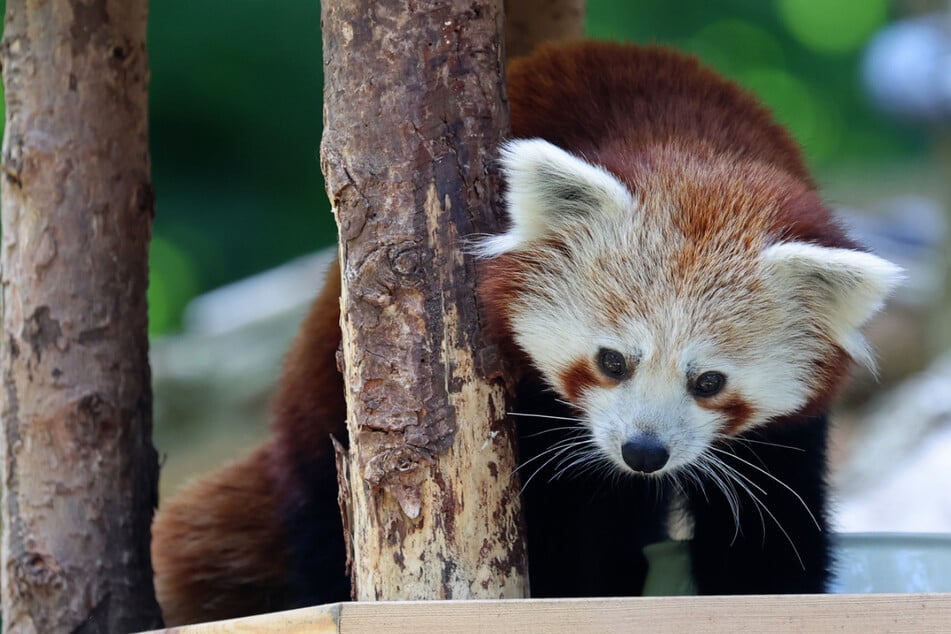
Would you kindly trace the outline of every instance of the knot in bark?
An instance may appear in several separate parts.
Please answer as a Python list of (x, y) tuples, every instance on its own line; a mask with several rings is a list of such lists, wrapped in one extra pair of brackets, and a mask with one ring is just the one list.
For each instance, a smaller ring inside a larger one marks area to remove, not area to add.
[(420, 275), (420, 266), (423, 258), (419, 246), (413, 243), (405, 243), (392, 246), (389, 250), (389, 258), (390, 268), (396, 276), (404, 281), (408, 279), (411, 283), (415, 283)]
[(403, 445), (405, 446), (387, 447), (381, 448), (376, 454), (368, 459), (364, 471), (364, 479), (373, 486), (386, 486), (398, 483), (402, 485), (416, 484), (423, 479), (422, 466), (431, 462), (433, 457), (424, 449)]

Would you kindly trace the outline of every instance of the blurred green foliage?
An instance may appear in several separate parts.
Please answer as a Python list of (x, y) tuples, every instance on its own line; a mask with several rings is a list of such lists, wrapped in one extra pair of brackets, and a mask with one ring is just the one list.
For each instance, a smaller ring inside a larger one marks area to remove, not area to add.
[(923, 152), (925, 136), (890, 122), (873, 112), (867, 104), (860, 85), (859, 66), (862, 51), (869, 38), (888, 21), (887, 0), (717, 0), (680, 0), (675, 3), (660, 0), (608, 1), (589, 0), (588, 34), (604, 38), (666, 43), (691, 52), (756, 93), (794, 133), (818, 171), (840, 161), (875, 160)]
[(157, 194), (155, 238), (151, 254), (150, 322), (153, 334), (178, 328), (182, 308), (194, 294), (278, 264), (294, 256), (333, 242), (335, 229), (323, 191), (318, 156), (321, 125), (321, 58), (319, 6), (317, 0), (229, 0), (152, 0), (150, 9), (149, 42), (152, 71), (150, 117), (154, 183)]
[[(157, 212), (151, 259), (150, 317), (153, 334), (178, 329), (184, 305), (193, 295), (334, 242), (334, 226), (325, 197), (318, 162), (322, 87), (319, 6), (318, 0), (230, 0), (152, 0), (148, 41), (152, 67), (151, 104), (151, 137)], [(873, 113), (865, 103), (857, 73), (861, 51), (868, 38), (889, 19), (887, 0), (589, 0), (588, 33), (599, 38), (667, 43), (692, 52), (758, 94), (795, 133), (818, 171), (843, 162), (878, 160), (922, 154), (926, 148), (926, 135), (898, 127)]]

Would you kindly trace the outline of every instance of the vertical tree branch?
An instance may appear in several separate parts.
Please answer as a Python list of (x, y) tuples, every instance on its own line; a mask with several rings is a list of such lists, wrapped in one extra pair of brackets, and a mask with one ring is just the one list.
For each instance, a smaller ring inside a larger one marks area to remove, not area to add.
[(503, 420), (507, 405), (497, 351), (481, 334), (474, 292), (474, 263), (462, 254), (465, 237), (498, 229), (491, 209), (500, 188), (493, 153), (508, 127), (502, 85), (501, 0), (424, 0), (410, 4), (394, 0), (327, 0), (322, 3), (325, 75), (325, 125), (321, 161), (340, 229), (340, 250), (344, 284), (342, 297), (343, 361), (350, 423), (349, 482), (354, 589), (356, 599), (516, 597), (527, 594), (526, 558), (521, 524), (512, 429)]
[(506, 30), (506, 47), (508, 59), (530, 53), (540, 42), (551, 40), (576, 39), (583, 37), (585, 24), (586, 0), (505, 0)]
[(2, 609), (5, 632), (118, 632), (149, 628), (162, 623), (153, 593), (149, 553), (149, 526), (156, 501), (157, 457), (151, 443), (151, 403), (146, 314), (147, 256), (153, 210), (147, 137), (146, 0), (7, 0), (2, 52), (7, 119), (3, 147), (2, 210), (3, 339), (2, 344), (2, 466), (3, 470)]

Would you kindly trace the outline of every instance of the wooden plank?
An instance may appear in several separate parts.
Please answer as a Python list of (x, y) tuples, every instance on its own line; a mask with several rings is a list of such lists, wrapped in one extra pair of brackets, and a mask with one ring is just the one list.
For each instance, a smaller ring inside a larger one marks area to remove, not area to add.
[(174, 627), (142, 634), (261, 634), (265, 633), (286, 634), (338, 634), (340, 630), (338, 626), (341, 603), (259, 615), (236, 619), (218, 621), (193, 625)]
[(422, 632), (437, 632), (441, 634), (504, 633), (516, 634), (529, 632), (591, 634), (620, 631), (649, 631), (653, 634), (763, 633), (870, 632), (904, 632), (920, 634), (951, 631), (951, 595), (864, 595), (858, 596), (809, 595), (805, 596), (621, 598), (617, 599), (437, 602), (344, 605), (340, 617), (340, 634), (418, 634)]
[(653, 634), (675, 634), (754, 633), (761, 634), (833, 632), (864, 634), (883, 632), (925, 634), (951, 631), (951, 594), (871, 594), (863, 595), (809, 595), (730, 597), (675, 597), (483, 601), (421, 601), (336, 604), (167, 630), (176, 634), (226, 634), (266, 632), (282, 634), (414, 634), (433, 632), (444, 634), (482, 634), (542, 632), (548, 634), (597, 634), (614, 631), (649, 631)]

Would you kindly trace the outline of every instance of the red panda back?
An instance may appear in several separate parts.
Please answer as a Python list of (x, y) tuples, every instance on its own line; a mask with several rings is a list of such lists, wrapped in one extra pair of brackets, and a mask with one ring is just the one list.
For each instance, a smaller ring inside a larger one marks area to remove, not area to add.
[(660, 47), (585, 41), (568, 44), (546, 44), (527, 57), (512, 61), (507, 77), (513, 134), (521, 138), (542, 138), (568, 151), (585, 155), (615, 148), (642, 148), (689, 143), (696, 150), (713, 155), (733, 154), (737, 159), (759, 161), (773, 165), (803, 182), (813, 184), (796, 141), (748, 91), (723, 78), (691, 56)]

